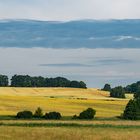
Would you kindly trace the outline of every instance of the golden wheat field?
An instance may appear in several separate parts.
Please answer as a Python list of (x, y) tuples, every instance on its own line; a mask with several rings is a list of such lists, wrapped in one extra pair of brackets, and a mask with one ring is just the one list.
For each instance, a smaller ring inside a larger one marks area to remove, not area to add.
[(37, 127), (35, 128), (17, 127), (0, 127), (1, 132), (0, 135), (0, 139), (3, 140), (73, 140), (71, 139), (78, 140), (131, 140), (129, 139), (135, 140), (139, 140), (140, 136), (139, 129), (127, 129), (121, 130), (123, 129), (118, 129), (106, 128), (108, 129), (100, 128), (78, 128), (59, 128), (55, 127), (49, 128), (41, 128)]
[[(139, 140), (140, 138), (140, 132), (139, 134), (140, 126), (140, 121), (124, 121), (120, 120), (114, 121), (99, 121), (95, 120), (89, 121), (49, 121), (42, 120), (44, 121), (30, 120), (18, 120), (20, 121), (14, 120), (11, 120), (7, 121), (2, 121), (2, 123), (7, 124), (7, 126), (1, 125), (0, 128), (1, 131), (0, 136), (0, 140), (39, 140), (68, 140), (74, 139), (79, 140), (128, 140), (132, 138), (134, 140)], [(24, 126), (24, 124), (31, 124), (29, 123), (38, 124), (38, 126)], [(41, 126), (41, 124), (50, 124), (50, 126)], [(53, 126), (53, 124), (59, 124), (58, 126)], [(77, 127), (76, 124), (82, 125)], [(23, 126), (19, 126), (19, 124), (23, 124)], [(62, 126), (65, 124), (67, 124), (68, 125)], [(70, 126), (72, 125), (70, 124), (75, 124), (75, 125)], [(60, 125), (60, 124), (64, 124), (63, 125)]]
[(64, 116), (71, 116), (75, 114), (79, 114), (83, 110), (89, 107), (95, 108), (97, 112), (96, 117), (99, 118), (103, 118), (103, 120), (97, 119), (89, 121), (81, 120), (75, 120), (65, 119), (59, 120), (54, 121), (54, 120), (50, 121), (46, 120), (6, 120), (1, 117), (0, 124), (0, 140), (61, 140), (72, 140), (70, 139), (82, 140), (128, 140), (133, 137), (133, 140), (140, 140), (140, 134), (139, 132), (140, 128), (140, 121), (127, 121), (116, 119), (112, 119), (114, 118), (122, 113), (129, 99), (133, 98), (133, 95), (127, 95), (127, 99), (117, 99), (109, 97), (109, 93), (96, 89), (91, 88), (87, 89), (60, 88), (12, 88), (0, 88), (0, 116), (7, 115), (15, 115), (18, 111), (27, 110), (35, 111), (36, 107), (40, 107), (43, 109), (44, 113), (50, 111), (58, 111)]
[(25, 110), (29, 110), (34, 111), (37, 107), (41, 107), (42, 108), (44, 112), (53, 111), (58, 111), (64, 116), (71, 116), (75, 114), (77, 114), (83, 110), (89, 107), (96, 109), (97, 113), (96, 112), (96, 117), (113, 117), (118, 116), (123, 112), (124, 108), (128, 101), (133, 96), (128, 96), (127, 95), (128, 99), (120, 99), (110, 98), (108, 92), (106, 92), (96, 89), (91, 88), (87, 89), (62, 88), (11, 88), (13, 87), (6, 88), (2, 88), (1, 86), (0, 91), (0, 115), (14, 115), (19, 111)]

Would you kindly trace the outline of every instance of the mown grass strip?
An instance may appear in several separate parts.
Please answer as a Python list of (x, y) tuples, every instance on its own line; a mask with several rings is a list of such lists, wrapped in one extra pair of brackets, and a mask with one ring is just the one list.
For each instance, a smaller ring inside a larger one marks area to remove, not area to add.
[(116, 128), (121, 129), (132, 129), (132, 128), (136, 129), (140, 129), (140, 125), (119, 125), (103, 124), (94, 124), (96, 125), (92, 124), (85, 124), (69, 123), (0, 123), (0, 126), (9, 126), (24, 127), (79, 127), (77, 128), (81, 127), (96, 128), (114, 128), (118, 129)]

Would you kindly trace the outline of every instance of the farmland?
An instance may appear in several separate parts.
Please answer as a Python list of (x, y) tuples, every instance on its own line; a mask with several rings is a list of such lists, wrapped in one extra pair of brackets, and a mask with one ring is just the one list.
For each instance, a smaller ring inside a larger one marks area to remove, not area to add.
[[(108, 92), (100, 91), (101, 90), (90, 88), (92, 89), (84, 89), (64, 88), (12, 88), (8, 87), (10, 88), (0, 88), (0, 115), (15, 115), (18, 111), (25, 110), (29, 110), (34, 111), (37, 107), (41, 107), (42, 108), (44, 112), (53, 111), (57, 111), (61, 112), (63, 116), (74, 116), (72, 115), (77, 114), (80, 112), (84, 109), (91, 107), (96, 109), (97, 113), (96, 117), (102, 117), (104, 118), (109, 117), (113, 117), (118, 116), (123, 112), (124, 108), (127, 103), (129, 99), (120, 99), (110, 98)], [(129, 94), (128, 98), (132, 98)]]
[(19, 140), (23, 140), (27, 139), (34, 140), (38, 139), (43, 140), (47, 139), (48, 140), (55, 140), (53, 139), (62, 140), (69, 140), (73, 139), (80, 140), (94, 140), (92, 139), (101, 140), (119, 140), (117, 139), (123, 140), (127, 140), (133, 137), (133, 140), (139, 140), (140, 136), (139, 129), (140, 131), (140, 123), (138, 122), (124, 121), (126, 122), (118, 121), (90, 121), (71, 122), (67, 122), (59, 121), (60, 122), (52, 121), (48, 121), (38, 122), (34, 121), (34, 122), (25, 121), (17, 122), (19, 123), (12, 121), (8, 122), (3, 121), (3, 125), (2, 123), (0, 127), (1, 132), (0, 135), (0, 139), (9, 140), (13, 140), (17, 139)]
[[(126, 121), (115, 118), (122, 113), (127, 103), (134, 95), (127, 95), (127, 99), (122, 99), (110, 98), (108, 92), (100, 91), (101, 90), (91, 88), (87, 89), (62, 88), (14, 88), (6, 87), (4, 88), (0, 88), (0, 114), (1, 118), (0, 123), (0, 129), (1, 131), (0, 136), (0, 140), (16, 140), (14, 139), (23, 140), (27, 139), (34, 140), (38, 139), (43, 140), (51, 140), (55, 139), (60, 140), (65, 140), (65, 139), (69, 140), (73, 139), (82, 140), (94, 140), (92, 139), (101, 140), (114, 140), (123, 139), (125, 140), (131, 137), (135, 140), (140, 138), (139, 130), (140, 130), (140, 121)], [(37, 107), (41, 107), (43, 110), (43, 112), (56, 111), (60, 112), (64, 116), (61, 120), (57, 121), (39, 120), (20, 120), (10, 119), (6, 120), (5, 116), (11, 115), (15, 115), (19, 111), (26, 110), (30, 110), (34, 112)], [(75, 114), (79, 114), (80, 112), (89, 107), (95, 108), (97, 112), (95, 120), (88, 121), (74, 120), (69, 119)]]

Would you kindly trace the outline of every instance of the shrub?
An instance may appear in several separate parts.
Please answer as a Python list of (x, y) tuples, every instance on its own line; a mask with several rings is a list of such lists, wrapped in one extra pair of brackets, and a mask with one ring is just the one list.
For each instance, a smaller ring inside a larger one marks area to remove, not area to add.
[(61, 119), (62, 116), (61, 115), (59, 112), (48, 112), (50, 113), (46, 113), (44, 117), (46, 118), (44, 119), (50, 119), (57, 120)]
[(34, 114), (34, 117), (37, 118), (42, 118), (43, 116), (43, 112), (41, 108), (39, 107), (38, 107)]
[(71, 118), (74, 119), (79, 119), (79, 116), (75, 115)]
[(73, 119), (93, 119), (96, 113), (96, 110), (92, 109), (93, 108), (89, 108), (85, 110), (78, 115), (80, 116), (75, 115), (71, 118)]
[(93, 109), (91, 108), (87, 108), (89, 109), (85, 110), (79, 114), (79, 119), (93, 119), (96, 113), (97, 112)]
[(23, 112), (18, 112), (16, 116), (16, 118), (21, 119), (30, 119), (34, 116), (33, 115), (31, 111), (21, 111)]

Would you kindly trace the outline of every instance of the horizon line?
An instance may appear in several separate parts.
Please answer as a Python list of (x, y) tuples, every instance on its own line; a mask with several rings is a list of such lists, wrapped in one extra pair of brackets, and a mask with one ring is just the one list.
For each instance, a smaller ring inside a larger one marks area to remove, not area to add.
[(6, 21), (13, 21), (11, 20), (16, 21), (37, 21), (46, 22), (44, 21), (53, 22), (65, 22), (80, 21), (116, 21), (131, 20), (140, 20), (140, 18), (125, 18), (123, 19), (119, 18), (121, 19), (117, 18), (119, 19), (115, 18), (103, 19), (86, 18), (74, 19), (69, 20), (71, 19), (67, 20), (68, 19), (64, 20), (56, 20), (42, 19), (28, 18), (0, 18), (0, 21), (3, 21), (1, 20)]

